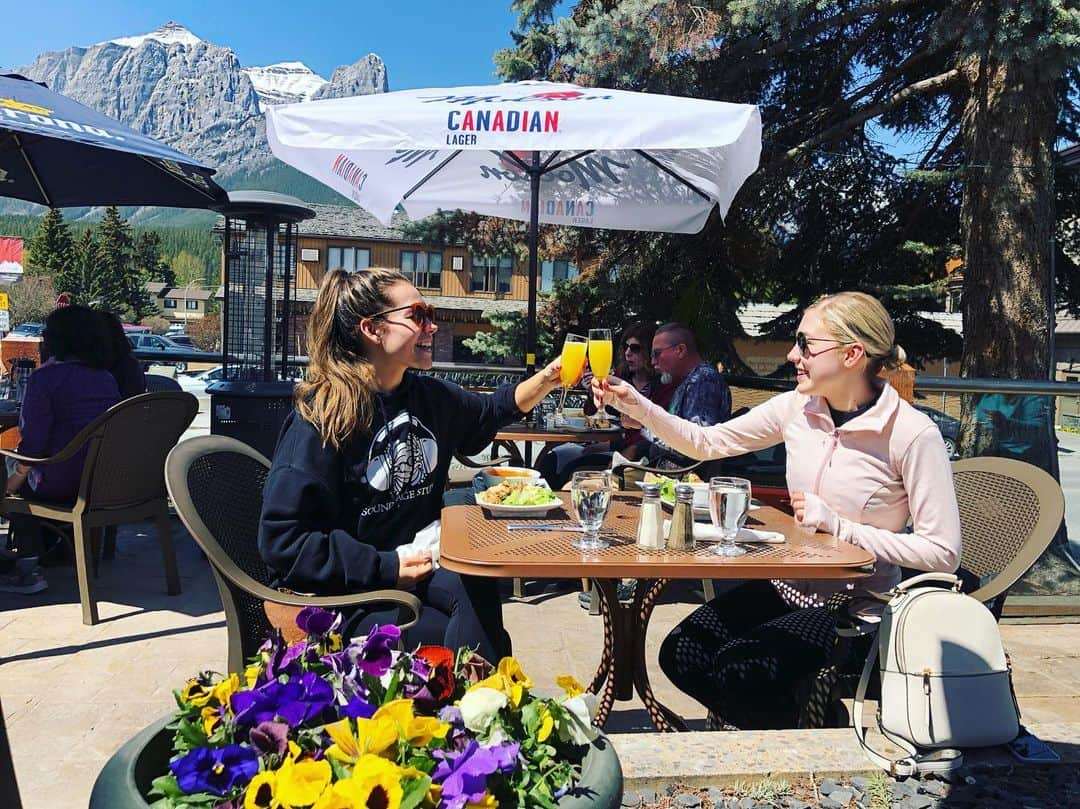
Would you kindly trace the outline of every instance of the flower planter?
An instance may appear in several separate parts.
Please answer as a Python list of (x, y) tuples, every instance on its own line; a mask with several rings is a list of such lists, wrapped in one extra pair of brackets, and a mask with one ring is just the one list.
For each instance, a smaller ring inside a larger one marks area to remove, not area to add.
[[(147, 809), (151, 802), (145, 797), (150, 790), (152, 780), (168, 770), (173, 735), (166, 727), (175, 718), (171, 714), (153, 723), (123, 745), (108, 761), (96, 780), (89, 802), (89, 809)], [(623, 777), (618, 757), (606, 736), (600, 735), (587, 749), (582, 764), (582, 777), (577, 787), (558, 801), (559, 809), (619, 809), (623, 791)]]

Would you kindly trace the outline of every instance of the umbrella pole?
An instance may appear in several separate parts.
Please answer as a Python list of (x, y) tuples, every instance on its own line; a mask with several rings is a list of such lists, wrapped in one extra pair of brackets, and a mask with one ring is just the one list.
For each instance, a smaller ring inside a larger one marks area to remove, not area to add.
[(529, 171), (531, 205), (528, 238), (529, 261), (528, 266), (529, 277), (526, 344), (526, 367), (528, 376), (535, 372), (536, 361), (537, 319), (537, 293), (539, 200), (541, 169), (539, 151), (533, 151)]

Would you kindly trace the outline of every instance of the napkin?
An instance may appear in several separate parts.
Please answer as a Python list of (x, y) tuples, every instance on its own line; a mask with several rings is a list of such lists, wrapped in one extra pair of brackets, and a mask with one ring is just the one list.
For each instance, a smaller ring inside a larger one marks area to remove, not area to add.
[(408, 558), (417, 556), (426, 551), (430, 552), (434, 568), (439, 568), (438, 564), (440, 545), (441, 520), (435, 520), (416, 533), (413, 542), (399, 546), (395, 549), (400, 559)]
[[(758, 529), (742, 528), (736, 538), (735, 542), (748, 543), (779, 544), (785, 542), (785, 538), (782, 533)], [(722, 539), (720, 532), (711, 522), (695, 522), (693, 530), (695, 540), (718, 542)], [(665, 535), (670, 531), (670, 520), (664, 520), (664, 531)]]

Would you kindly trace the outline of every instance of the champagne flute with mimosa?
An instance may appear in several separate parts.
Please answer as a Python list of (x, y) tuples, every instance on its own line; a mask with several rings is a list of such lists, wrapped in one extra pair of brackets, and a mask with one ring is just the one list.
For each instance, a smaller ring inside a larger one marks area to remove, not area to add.
[(610, 373), (613, 359), (613, 349), (611, 331), (607, 329), (591, 329), (589, 333), (588, 353), (590, 366), (593, 376), (604, 383)]
[(558, 421), (565, 422), (564, 411), (565, 400), (570, 386), (577, 382), (583, 372), (586, 358), (587, 338), (574, 334), (567, 334), (562, 350), (560, 379), (562, 386), (562, 394), (557, 414)]

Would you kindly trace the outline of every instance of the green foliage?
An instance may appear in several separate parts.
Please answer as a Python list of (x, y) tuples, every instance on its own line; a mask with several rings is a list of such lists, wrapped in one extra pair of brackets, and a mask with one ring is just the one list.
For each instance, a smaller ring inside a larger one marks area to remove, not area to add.
[(205, 263), (187, 251), (182, 251), (170, 261), (170, 270), (174, 279), (173, 284), (181, 286), (192, 285), (203, 286), (207, 283)]
[(136, 321), (149, 311), (150, 303), (145, 291), (145, 279), (140, 271), (135, 267), (134, 242), (130, 227), (115, 207), (108, 207), (98, 230), (101, 259), (96, 271), (87, 279), (88, 285), (82, 293), (88, 302), (100, 308), (110, 310)]
[[(73, 241), (71, 232), (60, 209), (49, 209), (42, 218), (39, 225), (26, 244), (26, 254), (24, 271), (26, 275), (56, 275), (64, 270), (71, 257)], [(26, 236), (23, 232), (14, 234)]]
[(91, 302), (91, 292), (94, 282), (94, 277), (104, 263), (104, 254), (94, 232), (90, 229), (83, 231), (74, 248), (72, 260), (65, 271), (54, 276), (55, 281), (60, 290), (72, 296), (74, 302), (85, 305)]
[[(499, 363), (506, 361), (523, 362), (525, 355), (527, 321), (523, 312), (513, 312), (488, 311), (482, 316), (495, 327), (491, 332), (478, 332), (475, 337), (464, 340), (464, 345), (471, 351), (481, 357), (484, 362)], [(538, 363), (545, 363), (553, 357), (553, 334), (541, 319), (538, 323), (537, 342), (537, 352)]]
[(150, 281), (163, 282), (170, 286), (175, 285), (176, 281), (170, 267), (164, 260), (162, 255), (161, 236), (157, 231), (144, 231), (136, 236), (134, 249), (135, 265), (145, 276)]

